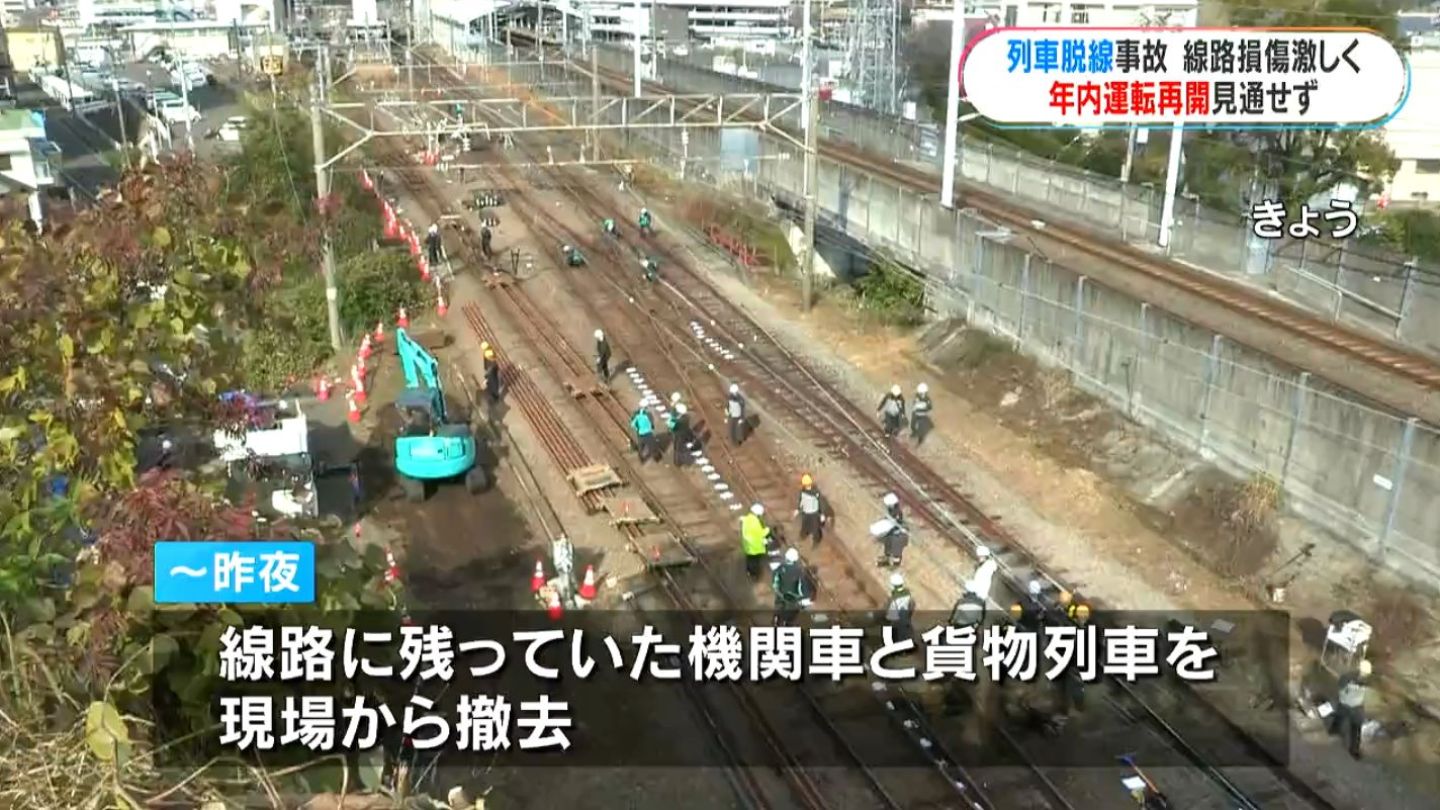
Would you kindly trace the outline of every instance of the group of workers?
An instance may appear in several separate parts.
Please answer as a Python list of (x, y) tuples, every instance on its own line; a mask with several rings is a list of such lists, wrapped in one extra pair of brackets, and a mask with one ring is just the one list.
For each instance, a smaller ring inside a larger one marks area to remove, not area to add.
[[(914, 397), (909, 410), (909, 426), (910, 436), (918, 447), (922, 442), (933, 426), (933, 404), (930, 398), (928, 385), (922, 382), (917, 385)], [(893, 439), (901, 430), (906, 418), (907, 410), (906, 402), (900, 385), (894, 384), (880, 401), (877, 412), (881, 420), (883, 432), (887, 439)]]
[[(685, 452), (697, 448), (696, 438), (689, 420), (688, 408), (685, 404), (681, 393), (673, 392), (669, 400), (669, 408), (662, 408), (672, 450), (674, 466), (678, 468), (685, 465)], [(661, 460), (661, 448), (656, 432), (656, 421), (649, 408), (650, 400), (645, 397), (632, 415), (630, 423), (640, 464), (653, 458), (657, 462)], [(602, 374), (608, 372), (608, 344), (604, 339), (603, 332), (597, 329), (597, 343), (604, 347), (603, 362), (597, 357), (597, 366), (603, 366)]]

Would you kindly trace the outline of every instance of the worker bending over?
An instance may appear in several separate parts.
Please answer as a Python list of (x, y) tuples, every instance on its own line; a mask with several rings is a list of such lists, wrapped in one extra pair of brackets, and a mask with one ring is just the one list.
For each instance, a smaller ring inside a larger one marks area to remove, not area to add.
[(613, 237), (618, 235), (618, 230), (614, 218), (605, 218), (602, 222), (602, 232), (606, 235)]
[(1372, 671), (1371, 663), (1367, 660), (1362, 660), (1356, 669), (1340, 676), (1338, 694), (1332, 728), (1340, 735), (1352, 757), (1356, 759), (1361, 759), (1361, 748), (1362, 730), (1365, 723), (1365, 702), (1368, 690), (1367, 683)]
[(738, 446), (743, 442), (746, 423), (746, 403), (737, 384), (730, 384), (725, 409), (727, 423), (732, 443)]
[(658, 280), (658, 263), (653, 257), (647, 256), (642, 262), (642, 274), (645, 281), (652, 283)]
[(810, 474), (802, 475), (797, 507), (795, 513), (800, 519), (800, 536), (802, 538), (810, 537), (816, 545), (820, 542), (825, 521), (823, 510), (823, 499)]
[(576, 247), (569, 245), (562, 245), (562, 254), (567, 265), (571, 267), (579, 267), (584, 265), (584, 258), (580, 251)]
[(745, 568), (751, 579), (758, 579), (764, 569), (768, 552), (768, 544), (772, 533), (763, 521), (765, 510), (762, 504), (756, 503), (751, 506), (749, 513), (741, 519), (742, 548), (745, 559)]
[(928, 391), (928, 385), (922, 382), (918, 384), (912, 406), (910, 424), (910, 435), (917, 447), (922, 444), (925, 437), (933, 427), (932, 414), (932, 404)]
[(653, 233), (652, 224), (652, 218), (648, 208), (642, 208), (638, 220), (638, 226), (642, 236), (649, 236)]
[(892, 438), (898, 433), (905, 416), (905, 402), (899, 385), (893, 385), (889, 391), (882, 399), (877, 409), (877, 413), (881, 417), (884, 434), (887, 439)]
[(892, 568), (901, 565), (904, 550), (908, 543), (909, 532), (905, 523), (899, 499), (894, 493), (887, 493), (883, 499), (886, 517), (891, 524), (885, 532), (877, 537), (882, 546), (882, 554), (877, 563), (879, 566)]
[[(645, 463), (652, 455), (652, 449), (654, 445), (654, 422), (646, 406), (642, 403), (637, 409), (631, 419), (631, 425), (635, 432), (637, 451), (640, 463)], [(660, 460), (657, 455), (656, 460)]]
[(903, 575), (899, 571), (890, 575), (891, 594), (886, 610), (885, 619), (892, 632), (892, 641), (909, 641), (913, 635), (913, 623), (914, 603), (913, 598), (906, 587)]
[(810, 605), (812, 600), (807, 573), (801, 564), (799, 552), (793, 548), (788, 548), (784, 555), (783, 562), (775, 569), (772, 579), (772, 585), (775, 601), (775, 624), (781, 626), (792, 624), (801, 609)]

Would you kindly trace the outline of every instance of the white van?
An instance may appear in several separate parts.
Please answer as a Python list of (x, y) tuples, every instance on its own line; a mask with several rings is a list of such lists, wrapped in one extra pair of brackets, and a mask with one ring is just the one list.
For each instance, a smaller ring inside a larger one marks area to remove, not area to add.
[(201, 119), (200, 113), (192, 106), (185, 104), (182, 99), (164, 100), (159, 103), (159, 115), (161, 119), (171, 124), (195, 123)]

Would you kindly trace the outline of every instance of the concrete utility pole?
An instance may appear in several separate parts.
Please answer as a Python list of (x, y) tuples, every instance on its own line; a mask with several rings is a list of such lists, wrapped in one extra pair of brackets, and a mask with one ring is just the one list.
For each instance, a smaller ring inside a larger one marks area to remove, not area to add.
[[(592, 104), (591, 121), (592, 125), (598, 123), (598, 117), (600, 93), (600, 86), (598, 70), (598, 49), (593, 42), (589, 42), (590, 58)], [(591, 144), (591, 160), (599, 160), (599, 141), (598, 134), (593, 127), (588, 131)]]
[(642, 40), (642, 29), (643, 13), (638, 3), (635, 8), (633, 72), (633, 96), (639, 99), (642, 95), (642, 60), (641, 56)]
[(804, 257), (802, 271), (802, 291), (803, 311), (808, 313), (812, 307), (816, 219), (818, 195), (818, 142), (819, 98), (810, 98), (809, 118), (805, 132), (806, 149), (805, 166)]
[(120, 137), (121, 149), (125, 167), (130, 169), (131, 163), (130, 148), (126, 129), (125, 108), (117, 78), (112, 77), (111, 88), (115, 96), (115, 107)]
[(185, 125), (187, 148), (192, 156), (195, 150), (193, 138), (192, 110), (188, 94), (189, 84), (189, 76), (185, 68), (184, 56), (177, 53), (177, 68), (180, 78), (179, 82), (182, 93), (182, 101), (185, 111)]
[(943, 154), (941, 205), (949, 209), (954, 207), (954, 191), (958, 141), (960, 90), (959, 67), (965, 44), (965, 0), (954, 0), (954, 5), (952, 24), (947, 105)]
[(801, 112), (803, 124), (807, 133), (810, 125), (809, 108), (812, 102), (811, 96), (813, 84), (813, 58), (811, 41), (813, 36), (811, 13), (812, 0), (804, 0), (802, 16), (802, 71), (801, 90), (803, 107)]
[(1183, 124), (1177, 122), (1172, 129), (1165, 189), (1160, 227), (1158, 237), (1158, 245), (1162, 248), (1169, 249), (1174, 222), (1175, 198), (1179, 181), (1182, 152)]
[(1137, 140), (1137, 126), (1131, 125), (1128, 130), (1126, 151), (1119, 181), (1123, 184), (1129, 183), (1133, 164), (1134, 153)]
[[(317, 78), (317, 89), (311, 103), (311, 119), (317, 193), (317, 203), (327, 203), (330, 193), (330, 171), (325, 165), (327, 159), (326, 154), (321, 108), (325, 101), (328, 54), (326, 48), (322, 47), (319, 56), (321, 69)], [(321, 246), (322, 250), (322, 275), (324, 280), (329, 330), (332, 349), (338, 352), (342, 350), (343, 339), (341, 335), (334, 252), (329, 227), (322, 210)]]

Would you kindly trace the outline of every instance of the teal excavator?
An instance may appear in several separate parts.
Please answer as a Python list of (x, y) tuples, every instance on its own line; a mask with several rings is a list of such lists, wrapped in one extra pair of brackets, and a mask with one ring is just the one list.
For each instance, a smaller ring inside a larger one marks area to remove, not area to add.
[(397, 329), (395, 333), (406, 385), (395, 401), (405, 420), (395, 443), (395, 468), (407, 499), (413, 502), (424, 501), (429, 483), (462, 479), (467, 490), (474, 494), (488, 487), (488, 473), (478, 462), (478, 445), (470, 424), (449, 422), (437, 360), (402, 329)]

